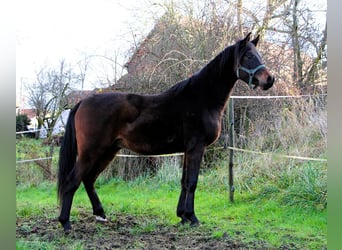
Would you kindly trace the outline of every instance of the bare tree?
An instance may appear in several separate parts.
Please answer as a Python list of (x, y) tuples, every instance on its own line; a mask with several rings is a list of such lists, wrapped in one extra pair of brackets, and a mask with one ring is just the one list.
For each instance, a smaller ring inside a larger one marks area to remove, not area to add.
[(90, 61), (89, 62), (89, 57), (85, 54), (84, 53), (84, 57), (77, 63), (79, 68), (79, 78), (81, 85), (81, 90), (85, 89), (84, 88), (85, 81), (86, 77), (86, 74), (88, 70)]
[[(53, 129), (58, 118), (67, 105), (66, 95), (74, 83), (81, 79), (79, 76), (74, 74), (70, 66), (67, 66), (63, 59), (58, 66), (58, 68), (42, 68), (36, 75), (36, 81), (27, 86), (28, 92), (28, 97), (30, 105), (36, 109), (36, 116), (38, 123), (38, 130), (36, 134), (36, 138), (39, 138), (40, 129), (44, 127), (47, 132), (47, 141), (52, 142), (53, 134)], [(52, 179), (51, 162), (53, 161), (49, 160), (46, 163), (38, 162), (37, 163), (42, 170), (45, 178)], [(50, 143), (50, 149), (46, 156), (48, 157), (52, 157), (54, 150), (54, 144), (55, 143)]]
[(238, 0), (237, 3), (237, 9), (236, 7), (237, 11), (237, 20), (238, 32), (239, 36), (243, 37), (241, 36), (243, 35), (242, 20), (242, 0)]
[(65, 61), (61, 59), (60, 63), (56, 69), (43, 68), (37, 72), (35, 82), (28, 85), (27, 84), (29, 104), (35, 108), (38, 122), (38, 129), (45, 128), (48, 132), (48, 137), (51, 136), (53, 126), (54, 126), (58, 117), (65, 108), (67, 104), (66, 96), (67, 92), (75, 82), (82, 79), (72, 71), (71, 67), (66, 65)]
[[(310, 65), (308, 70), (304, 76), (306, 80), (306, 82), (310, 82), (312, 83), (316, 81), (320, 78), (320, 73), (322, 73), (322, 69), (325, 70), (326, 68), (326, 58), (327, 38), (327, 21), (325, 24), (325, 28), (322, 33), (321, 39), (317, 44), (314, 40), (311, 44), (315, 47), (316, 55), (311, 65)], [(326, 71), (322, 74), (325, 75), (324, 81), (325, 79), (326, 81)]]
[(260, 25), (257, 31), (258, 35), (259, 33), (262, 40), (263, 39), (265, 35), (266, 31), (269, 27), (271, 23), (287, 14), (287, 9), (282, 10), (279, 14), (275, 14), (279, 9), (280, 7), (285, 6), (285, 3), (289, 0), (266, 0), (266, 3), (264, 15)]
[[(277, 18), (278, 22), (269, 23), (268, 27), (266, 29), (272, 32), (279, 37), (278, 43), (281, 41), (292, 49), (292, 80), (301, 89), (305, 88), (309, 85), (313, 85), (317, 81), (318, 81), (321, 74), (326, 75), (324, 62), (326, 59), (327, 28), (319, 28), (320, 23), (316, 19), (315, 15), (316, 10), (314, 10), (302, 0), (285, 0), (283, 5), (278, 5), (278, 11), (274, 13), (273, 18)], [(322, 9), (320, 12), (326, 13), (326, 10)]]

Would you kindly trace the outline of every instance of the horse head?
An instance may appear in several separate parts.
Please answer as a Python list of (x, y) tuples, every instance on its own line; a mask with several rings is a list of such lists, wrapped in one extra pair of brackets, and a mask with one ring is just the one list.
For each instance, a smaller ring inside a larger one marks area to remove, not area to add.
[(256, 48), (260, 37), (259, 38), (259, 34), (254, 40), (250, 41), (251, 32), (245, 38), (241, 40), (237, 43), (236, 52), (236, 75), (238, 79), (242, 80), (248, 84), (252, 88), (254, 84), (254, 89), (259, 87), (263, 90), (266, 90), (272, 87), (275, 79), (271, 74), (263, 63), (260, 55)]

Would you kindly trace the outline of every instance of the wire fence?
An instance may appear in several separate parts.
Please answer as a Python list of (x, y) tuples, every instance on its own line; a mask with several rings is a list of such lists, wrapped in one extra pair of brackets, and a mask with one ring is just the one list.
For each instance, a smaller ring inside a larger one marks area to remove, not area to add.
[[(234, 151), (238, 151), (246, 153), (255, 154), (275, 156), (300, 160), (311, 161), (327, 162), (327, 159), (311, 157), (302, 156), (290, 155), (279, 154), (271, 152), (267, 152), (255, 151), (247, 149), (233, 147), (216, 147), (215, 150), (229, 149)], [(327, 94), (320, 94), (318, 95), (306, 95), (284, 96), (231, 96), (230, 99), (274, 99), (295, 98), (314, 98), (323, 96), (327, 96)], [(117, 154), (116, 157), (131, 158), (157, 158), (164, 157), (181, 156), (185, 153), (175, 153), (173, 154), (151, 155), (124, 154)], [(54, 157), (41, 157), (37, 158), (31, 159), (16, 160), (16, 164), (19, 164), (39, 161), (52, 159)], [(29, 130), (27, 131), (22, 131), (16, 132), (16, 135), (21, 135), (27, 133), (35, 133), (41, 130)]]

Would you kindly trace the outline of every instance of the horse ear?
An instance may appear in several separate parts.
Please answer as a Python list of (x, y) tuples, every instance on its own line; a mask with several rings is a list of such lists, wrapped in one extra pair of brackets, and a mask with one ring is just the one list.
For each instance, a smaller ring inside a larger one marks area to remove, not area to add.
[(249, 32), (246, 37), (242, 40), (242, 45), (245, 46), (250, 40), (251, 32)]
[(258, 35), (255, 39), (250, 42), (253, 43), (256, 47), (258, 43), (260, 38), (260, 35)]

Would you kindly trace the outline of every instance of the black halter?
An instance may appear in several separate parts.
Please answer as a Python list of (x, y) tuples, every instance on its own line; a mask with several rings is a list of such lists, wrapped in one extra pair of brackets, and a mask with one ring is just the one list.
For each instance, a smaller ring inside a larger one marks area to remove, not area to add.
[(266, 65), (262, 64), (253, 69), (248, 69), (244, 67), (239, 64), (237, 68), (236, 73), (239, 80), (240, 78), (239, 71), (241, 70), (245, 71), (248, 75), (249, 73), (249, 80), (248, 84), (251, 89), (252, 87), (252, 80), (255, 74), (259, 69), (264, 68), (266, 67), (264, 66)]

